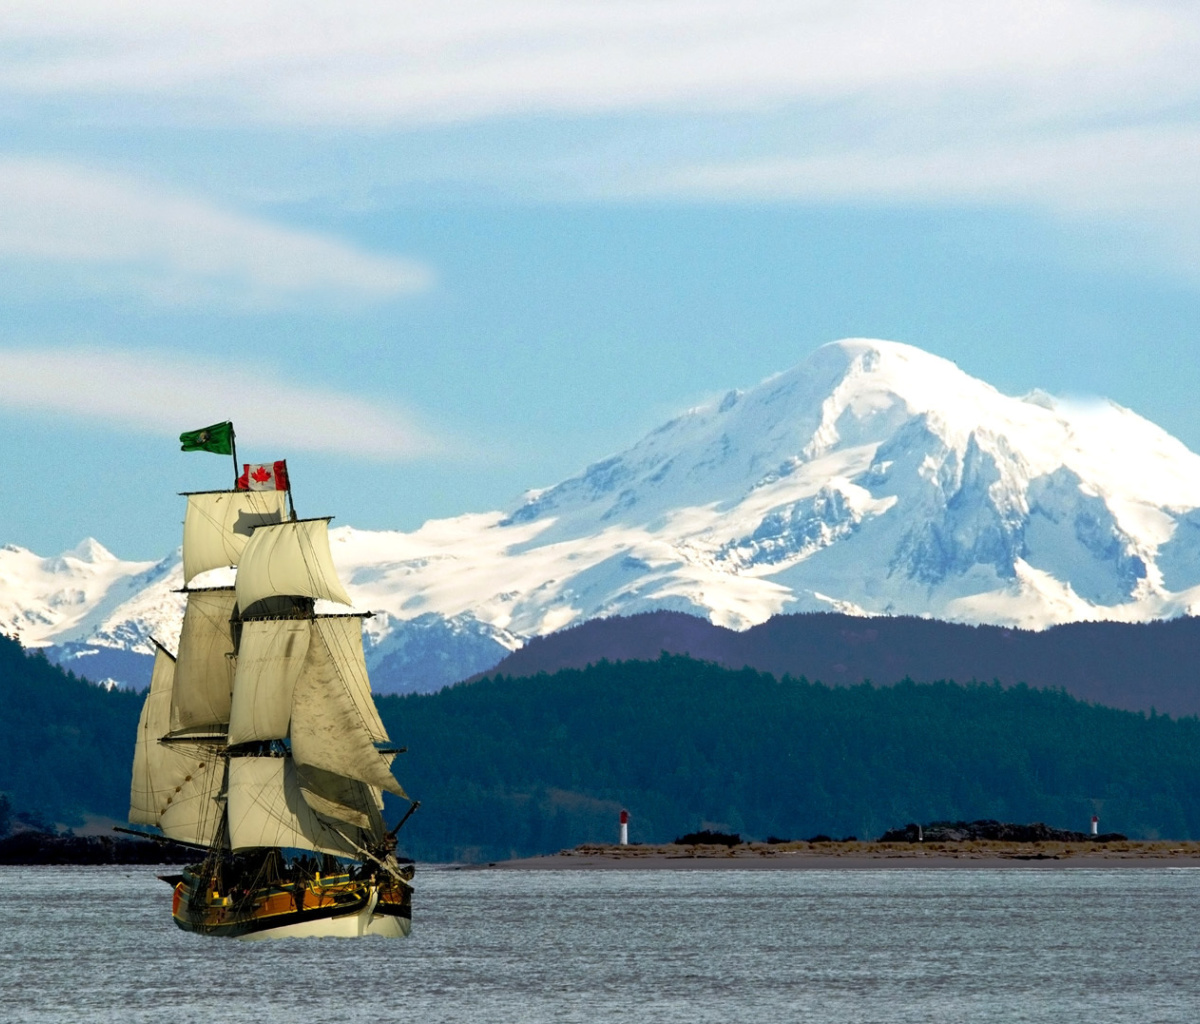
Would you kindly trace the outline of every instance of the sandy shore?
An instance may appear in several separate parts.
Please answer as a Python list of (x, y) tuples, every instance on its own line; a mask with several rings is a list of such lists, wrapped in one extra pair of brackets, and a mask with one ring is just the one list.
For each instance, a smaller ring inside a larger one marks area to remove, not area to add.
[(1200, 867), (1200, 842), (1020, 843), (978, 841), (958, 843), (881, 844), (868, 842), (792, 843), (778, 844), (750, 843), (731, 848), (721, 846), (633, 845), (584, 845), (552, 855), (474, 865), (478, 868), (540, 870), (617, 869), (846, 869), (935, 868), (960, 869), (1004, 867), (1041, 869), (1082, 868)]

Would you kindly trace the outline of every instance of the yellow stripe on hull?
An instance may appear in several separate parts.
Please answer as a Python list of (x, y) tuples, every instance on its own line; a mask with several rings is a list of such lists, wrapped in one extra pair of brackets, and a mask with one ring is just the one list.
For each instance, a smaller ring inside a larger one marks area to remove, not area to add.
[(173, 917), (180, 929), (208, 935), (253, 939), (281, 937), (406, 937), (411, 929), (411, 888), (403, 883), (378, 883), (350, 880), (347, 876), (304, 883), (288, 883), (248, 892), (194, 894), (186, 877), (174, 888)]

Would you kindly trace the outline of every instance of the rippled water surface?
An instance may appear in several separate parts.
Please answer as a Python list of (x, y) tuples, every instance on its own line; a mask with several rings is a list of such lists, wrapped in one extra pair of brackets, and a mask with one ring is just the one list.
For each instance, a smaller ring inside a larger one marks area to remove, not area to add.
[(287, 940), (253, 944), (191, 936), (171, 924), (169, 888), (140, 868), (0, 868), (0, 1020), (17, 1022), (139, 1022), (412, 1021), (418, 1024), (564, 1021), (1013, 1022), (1195, 1022), (1200, 1019), (1200, 869), (778, 871), (420, 871), (413, 934), (408, 940)]

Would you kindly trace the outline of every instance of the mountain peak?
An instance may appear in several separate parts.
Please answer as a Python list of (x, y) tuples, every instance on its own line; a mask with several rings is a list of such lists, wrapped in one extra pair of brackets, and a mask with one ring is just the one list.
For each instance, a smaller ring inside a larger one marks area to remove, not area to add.
[(951, 361), (908, 344), (871, 339), (845, 339), (821, 347), (807, 360), (782, 376), (808, 379), (826, 393), (824, 419), (848, 412), (860, 418), (869, 418), (880, 409), (901, 405), (909, 417), (932, 413), (942, 422), (975, 421), (981, 412), (985, 413), (1008, 400), (992, 386), (967, 374)]
[(818, 347), (805, 362), (821, 358), (823, 353), (842, 352), (847, 360), (864, 359), (864, 369), (873, 370), (882, 359), (893, 363), (938, 364), (957, 370), (957, 366), (951, 361), (911, 344), (883, 339), (859, 337), (851, 337), (828, 342)]
[(531, 493), (506, 522), (519, 523), (547, 517), (561, 519), (568, 510), (575, 510), (578, 528), (594, 529), (598, 523), (635, 519), (646, 522), (674, 507), (739, 500), (752, 490), (830, 453), (881, 444), (913, 419), (932, 414), (953, 448), (964, 448), (980, 409), (1012, 400), (960, 370), (954, 363), (904, 343), (855, 337), (825, 344), (801, 363), (743, 391), (731, 391), (662, 425), (624, 452), (590, 465), (583, 473), (556, 486)]
[(86, 563), (95, 564), (103, 562), (114, 562), (118, 559), (96, 539), (91, 537), (86, 537), (74, 548), (63, 553), (61, 558), (73, 558)]
[(878, 385), (902, 387), (912, 386), (931, 377), (943, 381), (950, 380), (959, 385), (966, 381), (987, 387), (964, 372), (952, 361), (910, 344), (880, 339), (848, 338), (826, 343), (814, 351), (810, 356), (784, 375), (794, 373), (820, 376), (824, 367), (844, 377), (869, 378)]
[[(686, 612), (741, 629), (780, 613), (835, 610), (862, 615), (904, 614), (1036, 628), (1081, 619), (1146, 620), (1200, 612), (1200, 457), (1138, 414), (1102, 399), (1059, 398), (1040, 392), (1010, 397), (940, 357), (899, 342), (854, 338), (823, 345), (799, 364), (750, 388), (730, 391), (673, 419), (623, 450), (548, 488), (528, 491), (514, 513), (481, 513), (428, 522), (412, 533), (339, 530), (332, 545), (336, 564), (358, 606), (380, 612), (368, 648), (368, 663), (402, 675), (403, 666), (443, 664), (482, 670), (494, 652), (587, 619), (654, 610)], [(153, 567), (118, 562), (90, 539), (58, 562), (5, 553), (6, 577), (28, 584), (9, 587), (0, 617), (31, 637), (119, 645), (150, 632), (171, 639), (164, 625), (178, 613), (178, 561)]]
[(537, 525), (537, 548), (606, 536), (654, 538), (655, 558), (635, 554), (628, 566), (660, 564), (693, 583), (668, 587), (656, 607), (703, 607), (715, 621), (746, 625), (743, 598), (728, 597), (754, 580), (784, 589), (761, 591), (767, 612), (837, 607), (869, 613), (893, 611), (1029, 625), (1094, 616), (1145, 616), (1144, 609), (1177, 607), (1169, 593), (1200, 586), (1200, 573), (1183, 568), (1194, 546), (1200, 547), (1200, 458), (1152, 423), (1104, 399), (1058, 399), (1042, 392), (1011, 398), (949, 361), (905, 343), (852, 337), (824, 345), (795, 367), (685, 413), (575, 477), (533, 495), (501, 525)]

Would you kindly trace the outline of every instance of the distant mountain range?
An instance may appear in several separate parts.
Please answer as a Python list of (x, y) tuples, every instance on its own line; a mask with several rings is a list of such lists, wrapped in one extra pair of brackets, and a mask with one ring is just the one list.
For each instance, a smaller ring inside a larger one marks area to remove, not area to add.
[[(684, 612), (739, 631), (791, 612), (830, 611), (856, 615), (905, 615), (1036, 629), (1082, 620), (1146, 621), (1191, 614), (1200, 604), (1200, 458), (1152, 423), (1110, 402), (1066, 402), (1041, 393), (1009, 398), (938, 357), (898, 343), (852, 339), (823, 346), (802, 364), (745, 392), (735, 391), (668, 422), (628, 449), (549, 489), (532, 492), (514, 509), (429, 522), (413, 533), (332, 530), (334, 558), (358, 607), (377, 612), (367, 625), (368, 659), (376, 686), (383, 691), (429, 690), (489, 668), (528, 641), (592, 619), (662, 610)], [(0, 627), (91, 678), (136, 682), (149, 634), (174, 645), (181, 608), (178, 553), (151, 564), (120, 561), (92, 540), (49, 560), (12, 546), (0, 549)], [(218, 583), (222, 569), (193, 585)]]
[(551, 635), (535, 638), (487, 672), (487, 676), (527, 677), (585, 667), (602, 661), (655, 660), (663, 654), (684, 655), (732, 669), (751, 668), (781, 678), (786, 675), (832, 686), (854, 686), (866, 680), (887, 687), (908, 678), (920, 684), (948, 680), (1061, 689), (1078, 698), (1120, 709), (1183, 716), (1200, 716), (1200, 618), (1188, 617), (1149, 623), (1081, 622), (1032, 631), (985, 625), (972, 626), (906, 616), (862, 618), (833, 612), (778, 616), (744, 631), (734, 631), (682, 613), (655, 612), (586, 622)]

